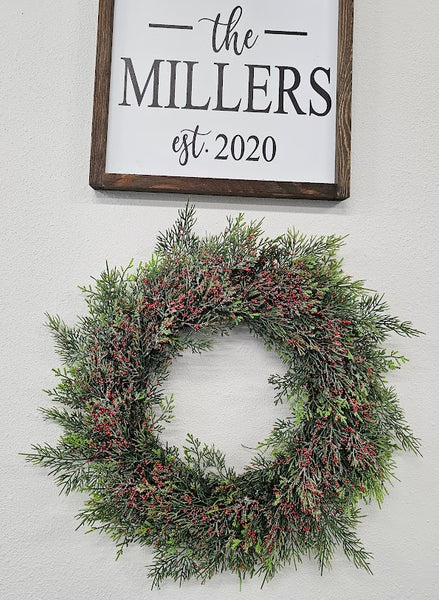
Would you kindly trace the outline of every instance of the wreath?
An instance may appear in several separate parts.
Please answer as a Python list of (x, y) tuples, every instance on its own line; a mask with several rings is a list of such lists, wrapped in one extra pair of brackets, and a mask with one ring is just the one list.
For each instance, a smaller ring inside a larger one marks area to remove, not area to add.
[[(337, 253), (343, 239), (332, 236), (307, 238), (293, 230), (275, 239), (264, 238), (260, 222), (246, 223), (242, 215), (229, 222), (223, 233), (202, 238), (194, 234), (195, 210), (189, 205), (181, 211), (173, 228), (158, 236), (156, 251), (149, 262), (125, 269), (108, 269), (90, 287), (82, 288), (89, 312), (71, 329), (56, 315), (47, 318), (65, 367), (55, 371), (60, 383), (47, 393), (56, 404), (42, 410), (46, 418), (61, 425), (64, 431), (56, 445), (35, 445), (27, 460), (47, 467), (64, 492), (87, 492), (89, 497), (78, 517), (81, 525), (109, 534), (121, 552), (130, 543), (152, 546), (155, 554), (149, 573), (157, 587), (167, 576), (179, 582), (194, 577), (203, 581), (222, 571), (231, 570), (241, 578), (258, 574), (266, 581), (288, 563), (298, 564), (305, 555), (314, 557), (323, 572), (339, 545), (356, 566), (370, 571), (370, 557), (355, 532), (360, 516), (359, 502), (375, 499), (381, 503), (394, 472), (393, 452), (399, 448), (419, 453), (419, 443), (406, 422), (395, 392), (385, 381), (386, 371), (397, 368), (407, 359), (395, 352), (387, 352), (381, 345), (391, 332), (411, 337), (419, 333), (409, 324), (389, 315), (382, 297), (367, 293), (362, 283), (344, 274)], [(277, 422), (242, 474), (226, 466), (224, 454), (189, 435), (183, 456), (160, 438), (165, 424), (172, 418), (173, 398), (165, 396), (162, 386), (173, 360), (187, 349), (200, 353), (210, 348), (215, 334), (226, 334), (241, 322), (284, 362), (285, 373), (270, 376), (275, 402), (287, 402), (292, 416)]]

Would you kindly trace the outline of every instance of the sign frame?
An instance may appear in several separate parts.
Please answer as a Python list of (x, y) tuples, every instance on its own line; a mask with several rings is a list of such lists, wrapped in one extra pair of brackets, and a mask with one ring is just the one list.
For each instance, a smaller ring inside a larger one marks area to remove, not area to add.
[(259, 180), (153, 175), (129, 173), (106, 173), (107, 136), (109, 112), (113, 29), (114, 17), (114, 0), (99, 0), (95, 80), (89, 185), (96, 190), (113, 190), (248, 197), (290, 199), (344, 200), (350, 196), (351, 130), (353, 26), (354, 0), (339, 0), (336, 100), (335, 161), (335, 183), (315, 183), (291, 181), (263, 181)]

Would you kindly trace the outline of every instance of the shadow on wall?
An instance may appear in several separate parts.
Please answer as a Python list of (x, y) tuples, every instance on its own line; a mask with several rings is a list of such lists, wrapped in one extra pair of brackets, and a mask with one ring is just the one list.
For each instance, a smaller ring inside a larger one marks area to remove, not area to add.
[(180, 209), (188, 200), (200, 207), (208, 209), (243, 210), (248, 211), (253, 209), (258, 211), (262, 208), (268, 212), (284, 212), (290, 214), (292, 210), (297, 213), (314, 214), (347, 214), (352, 200), (336, 201), (318, 200), (262, 198), (252, 198), (234, 197), (174, 194), (160, 194), (141, 192), (94, 191), (94, 199), (96, 204), (111, 205), (142, 206), (150, 208), (169, 208)]

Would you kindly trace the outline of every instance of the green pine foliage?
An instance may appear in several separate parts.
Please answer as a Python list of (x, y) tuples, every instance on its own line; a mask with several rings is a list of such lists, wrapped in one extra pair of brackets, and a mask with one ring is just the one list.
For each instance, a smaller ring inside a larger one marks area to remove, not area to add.
[[(370, 571), (370, 556), (356, 535), (361, 501), (382, 501), (395, 470), (394, 452), (401, 449), (419, 453), (419, 443), (406, 422), (395, 392), (386, 382), (386, 372), (399, 368), (405, 359), (382, 345), (391, 333), (412, 337), (419, 334), (410, 324), (389, 315), (383, 298), (370, 293), (344, 273), (337, 253), (344, 239), (332, 236), (308, 238), (293, 230), (275, 239), (264, 238), (261, 222), (246, 223), (243, 216), (231, 220), (222, 234), (202, 238), (194, 233), (195, 211), (189, 204), (180, 214), (173, 228), (158, 236), (156, 251), (149, 262), (125, 269), (106, 269), (91, 287), (82, 288), (88, 310), (75, 327), (69, 327), (57, 316), (47, 317), (63, 367), (55, 372), (59, 384), (47, 392), (54, 404), (42, 414), (63, 428), (57, 446), (35, 445), (27, 460), (46, 467), (63, 492), (80, 491), (89, 496), (79, 517), (80, 524), (111, 536), (121, 553), (130, 542), (154, 547), (155, 559), (149, 573), (155, 587), (168, 577), (180, 582), (193, 577), (203, 581), (222, 571), (233, 571), (242, 580), (247, 576), (260, 575), (264, 583), (287, 564), (297, 565), (306, 556), (314, 557), (323, 572), (339, 545), (356, 566)], [(276, 424), (243, 474), (227, 467), (222, 453), (189, 435), (184, 455), (161, 440), (161, 431), (172, 418), (173, 398), (164, 395), (162, 386), (173, 360), (189, 347), (194, 353), (209, 350), (216, 334), (226, 334), (240, 322), (281, 358), (286, 372), (271, 375), (275, 402), (287, 402), (292, 416)]]

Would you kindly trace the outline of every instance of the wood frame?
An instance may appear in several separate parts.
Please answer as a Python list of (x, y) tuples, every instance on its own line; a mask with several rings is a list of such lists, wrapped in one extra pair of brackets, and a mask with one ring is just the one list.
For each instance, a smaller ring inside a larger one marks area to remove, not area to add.
[(339, 0), (339, 16), (336, 109), (335, 183), (315, 183), (280, 181), (260, 181), (171, 176), (160, 176), (112, 173), (106, 173), (106, 156), (112, 45), (114, 9), (114, 0), (99, 0), (99, 9), (93, 118), (89, 185), (98, 190), (116, 190), (181, 193), (249, 197), (342, 200), (348, 198), (350, 193), (351, 123), (352, 55), (353, 35), (353, 0)]

